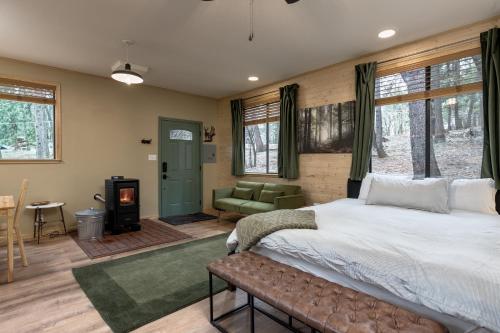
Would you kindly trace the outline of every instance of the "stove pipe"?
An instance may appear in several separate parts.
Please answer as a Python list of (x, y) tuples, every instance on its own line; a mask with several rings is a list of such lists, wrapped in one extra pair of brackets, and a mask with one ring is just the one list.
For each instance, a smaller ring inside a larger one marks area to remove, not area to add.
[(104, 203), (106, 202), (104, 198), (103, 198), (101, 194), (95, 194), (94, 197), (95, 200), (100, 202)]

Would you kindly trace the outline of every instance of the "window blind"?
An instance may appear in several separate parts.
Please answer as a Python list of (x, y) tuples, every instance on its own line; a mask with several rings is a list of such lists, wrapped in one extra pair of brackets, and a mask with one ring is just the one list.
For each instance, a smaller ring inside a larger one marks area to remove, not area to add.
[(474, 55), (461, 56), (437, 63), (428, 62), (420, 64), (420, 67), (414, 66), (407, 68), (403, 68), (399, 73), (398, 71), (377, 77), (376, 82), (375, 91), (376, 105), (383, 105), (414, 101), (416, 100), (449, 96), (455, 95), (461, 93), (479, 91), (482, 89), (482, 72), (481, 57), (478, 53)]
[(56, 87), (54, 86), (11, 79), (4, 78), (0, 78), (0, 99), (4, 99), (27, 102), (45, 104), (50, 104), (55, 105), (56, 95)]
[(245, 108), (244, 113), (244, 125), (252, 125), (264, 123), (269, 122), (274, 122), (279, 120), (280, 114), (280, 102), (274, 102), (272, 103), (264, 104), (249, 108)]

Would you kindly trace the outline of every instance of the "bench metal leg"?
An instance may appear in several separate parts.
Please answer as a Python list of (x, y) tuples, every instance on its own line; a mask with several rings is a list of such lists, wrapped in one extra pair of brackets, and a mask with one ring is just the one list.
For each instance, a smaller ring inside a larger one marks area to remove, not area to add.
[(213, 322), (213, 280), (212, 273), (209, 272), (209, 294), (210, 312), (210, 322)]
[(287, 328), (291, 331), (295, 333), (300, 333), (302, 332), (298, 329), (290, 325), (285, 321), (284, 321), (270, 313), (258, 307), (255, 307), (254, 305), (254, 309), (263, 314), (277, 323)]
[[(218, 330), (223, 333), (230, 333), (225, 329), (219, 325), (219, 322), (247, 308), (251, 309), (250, 310), (250, 332), (255, 333), (255, 311), (258, 311), (279, 324), (287, 328), (291, 331), (295, 333), (301, 333), (301, 331), (293, 326), (293, 317), (289, 315), (288, 318), (288, 322), (284, 321), (260, 308), (255, 306), (255, 297), (247, 292), (247, 303), (240, 306), (214, 318), (213, 287), (213, 274), (209, 271), (209, 292), (210, 314), (210, 323)], [(310, 327), (312, 333), (316, 333), (318, 331)]]
[(254, 297), (250, 295), (249, 295), (250, 313), (250, 329), (251, 333), (254, 333), (255, 331), (255, 312), (254, 301)]
[(218, 322), (223, 320), (249, 307), (249, 303), (244, 304), (219, 316), (214, 319), (214, 312), (213, 295), (214, 297), (213, 288), (213, 274), (209, 271), (209, 292), (210, 314), (210, 323), (222, 333), (230, 333), (221, 326), (220, 326)]

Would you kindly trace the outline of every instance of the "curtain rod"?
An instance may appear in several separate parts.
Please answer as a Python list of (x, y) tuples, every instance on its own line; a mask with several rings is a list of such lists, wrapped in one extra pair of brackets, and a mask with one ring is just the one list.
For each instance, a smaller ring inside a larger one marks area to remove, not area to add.
[(393, 58), (378, 62), (378, 64), (383, 64), (394, 61), (399, 60), (406, 58), (411, 57), (429, 52), (430, 52), (442, 49), (448, 47), (458, 45), (464, 43), (464, 44), (470, 42), (474, 41), (479, 40), (479, 36), (475, 37), (473, 37), (466, 39), (454, 42), (449, 44), (443, 45), (429, 49), (415, 52), (410, 54)]
[(252, 99), (263, 96), (271, 94), (274, 94), (280, 91), (278, 90), (275, 90), (271, 91), (257, 95), (249, 97), (242, 99), (245, 101), (251, 99)]
[[(480, 37), (476, 36), (477, 37), (473, 37), (466, 39), (443, 45), (438, 46), (430, 49), (418, 51), (413, 53), (402, 56), (400, 56), (385, 60), (378, 62), (378, 64), (383, 64), (402, 59), (430, 52), (457, 45), (474, 41), (479, 41)], [(275, 90), (249, 97), (245, 98), (243, 98), (244, 101), (252, 99), (279, 92), (279, 90)], [(497, 27), (496, 24), (495, 27)]]

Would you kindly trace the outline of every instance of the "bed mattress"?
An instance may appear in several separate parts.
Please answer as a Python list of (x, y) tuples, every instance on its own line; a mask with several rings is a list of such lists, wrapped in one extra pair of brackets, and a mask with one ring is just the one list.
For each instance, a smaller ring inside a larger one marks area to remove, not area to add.
[[(318, 230), (282, 230), (265, 237), (252, 249), (256, 252), (330, 280), (404, 307), (442, 322), (453, 332), (469, 332), (481, 327), (500, 333), (500, 217), (496, 216), (462, 211), (452, 211), (449, 215), (392, 207), (365, 205), (363, 200), (345, 199), (330, 203), (307, 208), (315, 211)], [(236, 236), (235, 232), (228, 238), (228, 248), (234, 247)]]

